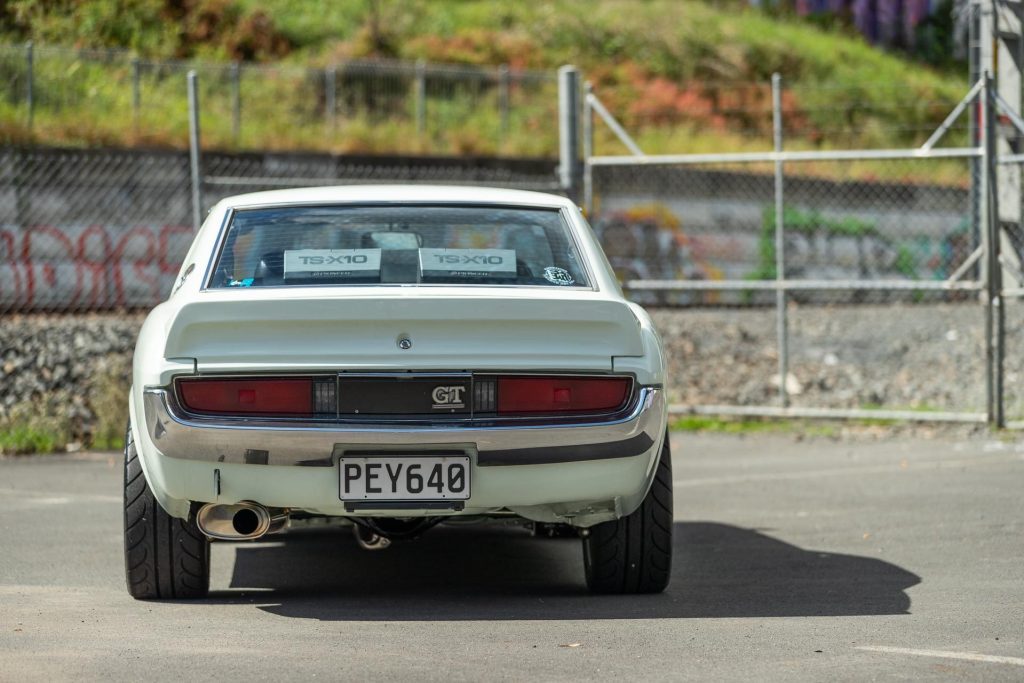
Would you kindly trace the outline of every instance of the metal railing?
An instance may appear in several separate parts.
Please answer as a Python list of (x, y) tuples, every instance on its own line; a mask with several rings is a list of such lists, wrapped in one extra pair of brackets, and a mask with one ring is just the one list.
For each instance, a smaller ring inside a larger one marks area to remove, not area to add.
[[(760, 357), (761, 387), (774, 387), (754, 396), (724, 395), (714, 402), (715, 386), (699, 394), (696, 401), (677, 398), (671, 410), (676, 414), (857, 418), (1005, 424), (1005, 298), (1021, 294), (1024, 278), (1002, 287), (1003, 272), (1021, 275), (1019, 250), (1002, 250), (1006, 226), (1000, 227), (995, 186), (997, 165), (1024, 162), (1024, 156), (995, 156), (994, 112), (1004, 113), (1024, 133), (1024, 124), (996, 94), (988, 76), (973, 85), (922, 145), (913, 148), (785, 151), (781, 77), (772, 78), (772, 150), (745, 153), (647, 155), (588, 87), (584, 97), (583, 204), (607, 244), (611, 231), (634, 246), (608, 252), (632, 296), (648, 303), (672, 303), (711, 310), (740, 306), (774, 307), (773, 340), (762, 325), (756, 344), (772, 351), (774, 370), (768, 378)], [(909, 340), (921, 330), (896, 330), (924, 312), (931, 328), (951, 339), (970, 338), (969, 371), (957, 374), (962, 395), (938, 391), (900, 394), (888, 380), (912, 367), (911, 385), (943, 358), (944, 350), (934, 351), (931, 365), (917, 366)], [(858, 340), (865, 348), (893, 343), (909, 346), (905, 354), (875, 364), (870, 355), (849, 363), (848, 374), (866, 376), (878, 390), (822, 391), (805, 398), (802, 387), (821, 381)], [(938, 147), (943, 137), (974, 104), (979, 114), (975, 146)], [(601, 119), (631, 154), (614, 156), (594, 154), (594, 117)], [(811, 333), (822, 320), (848, 327), (841, 333)], [(799, 349), (793, 349), (795, 315)]]

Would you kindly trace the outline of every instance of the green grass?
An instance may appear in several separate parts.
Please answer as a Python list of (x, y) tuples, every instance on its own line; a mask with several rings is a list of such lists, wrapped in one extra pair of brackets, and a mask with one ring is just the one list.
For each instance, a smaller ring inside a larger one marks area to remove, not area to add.
[(805, 436), (826, 437), (838, 436), (839, 430), (837, 424), (832, 422), (811, 422), (800, 420), (733, 418), (692, 415), (676, 418), (670, 422), (670, 429), (675, 431), (696, 432), (706, 432), (739, 435), (752, 435), (769, 433), (780, 434), (800, 434)]
[[(670, 429), (678, 431), (693, 432), (705, 432), (744, 435), (769, 433), (798, 435), (812, 437), (834, 438), (840, 436), (842, 427), (859, 428), (884, 427), (894, 427), (909, 424), (905, 421), (879, 417), (869, 417), (852, 419), (828, 418), (812, 419), (752, 418), (739, 418), (697, 415), (687, 415), (670, 420)], [(895, 410), (925, 413), (942, 411), (942, 408), (928, 404), (920, 404), (912, 406), (888, 406), (872, 403), (867, 403), (860, 406), (861, 410)]]
[[(322, 67), (349, 59), (380, 56), (484, 66), (502, 64), (551, 71), (564, 63), (576, 63), (593, 82), (597, 93), (648, 153), (760, 151), (770, 147), (770, 99), (765, 85), (776, 70), (792, 88), (784, 99), (789, 150), (919, 145), (967, 89), (962, 71), (941, 71), (871, 47), (858, 36), (790, 18), (772, 18), (737, 1), (711, 4), (689, 0), (553, 0), (542, 3), (502, 0), (335, 2), (324, 0), (234, 0), (243, 17), (262, 9), (292, 46), (284, 65)], [(204, 140), (208, 147), (227, 149), (310, 149), (339, 152), (555, 155), (557, 134), (554, 86), (515, 90), (508, 131), (501, 130), (496, 89), (428, 94), (426, 132), (417, 134), (409, 82), (395, 80), (389, 86), (399, 102), (383, 111), (349, 102), (331, 129), (323, 120), (323, 87), (316, 77), (243, 69), (242, 136), (236, 140), (231, 129), (229, 89), (223, 70), (201, 70)], [(132, 112), (129, 65), (125, 62), (99, 66), (84, 60), (59, 60), (41, 50), (37, 55), (35, 129), (28, 134), (25, 107), (0, 103), (0, 142), (35, 141), (73, 145), (186, 146), (184, 71), (142, 73), (142, 112)], [(10, 41), (29, 37), (86, 46), (130, 46), (158, 59), (175, 55), (174, 31), (144, 14), (148, 3), (109, 12), (113, 0), (85, 0), (73, 10), (89, 20), (76, 22), (41, 11), (30, 33), (5, 36)], [(844, 177), (902, 179), (908, 173), (885, 164), (860, 162), (843, 169)], [(962, 179), (962, 168), (938, 163), (911, 174), (915, 180), (956, 183)], [(192, 56), (223, 59), (227, 36), (189, 47)], [(599, 123), (597, 153), (620, 154), (622, 146)], [(807, 164), (796, 171), (829, 176), (839, 171)], [(0, 68), (17, 69), (20, 51), (4, 55)], [(950, 142), (962, 143), (963, 133), (954, 130)], [(138, 34), (126, 35), (123, 26), (135, 26)]]
[[(49, 428), (29, 424), (8, 426), (0, 428), (0, 455), (13, 455), (44, 454), (64, 452), (71, 441), (69, 434), (64, 430), (57, 428)], [(95, 436), (88, 447), (93, 450), (108, 451), (120, 451), (124, 449), (124, 434), (114, 435), (105, 434)]]
[(64, 449), (67, 443), (65, 435), (56, 430), (46, 430), (28, 425), (22, 425), (0, 429), (0, 454), (10, 455), (15, 454), (49, 453)]
[(86, 448), (98, 450), (123, 450), (125, 429), (128, 419), (127, 397), (130, 383), (131, 354), (111, 354), (94, 360), (93, 370), (83, 391), (91, 411), (91, 418), (85, 422), (68, 417), (67, 408), (72, 401), (66, 390), (53, 391), (11, 406), (0, 419), (0, 455), (61, 452), (74, 443)]

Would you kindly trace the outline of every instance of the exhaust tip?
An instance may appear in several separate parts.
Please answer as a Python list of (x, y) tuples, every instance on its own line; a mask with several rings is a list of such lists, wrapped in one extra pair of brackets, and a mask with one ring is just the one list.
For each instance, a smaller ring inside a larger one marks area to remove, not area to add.
[(248, 537), (253, 535), (259, 530), (262, 521), (259, 514), (250, 508), (242, 508), (237, 511), (232, 518), (232, 528), (241, 536)]
[(225, 540), (244, 540), (255, 539), (272, 532), (280, 530), (288, 523), (288, 517), (286, 513), (274, 515), (265, 507), (256, 503), (243, 502), (234, 504), (223, 504), (209, 503), (199, 509), (196, 519), (199, 529), (210, 538)]
[(391, 544), (391, 540), (374, 532), (358, 523), (353, 525), (354, 534), (359, 546), (365, 550), (371, 551), (387, 549)]

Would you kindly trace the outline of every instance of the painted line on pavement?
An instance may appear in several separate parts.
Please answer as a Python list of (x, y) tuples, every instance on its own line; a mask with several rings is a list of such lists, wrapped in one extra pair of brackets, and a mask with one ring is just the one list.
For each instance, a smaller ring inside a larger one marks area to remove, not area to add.
[(36, 499), (35, 502), (54, 504), (77, 502), (81, 501), (110, 503), (115, 502), (122, 502), (122, 497), (96, 494), (81, 494), (58, 491), (38, 491), (5, 487), (0, 487), (0, 495), (6, 495)]
[(969, 652), (963, 652), (917, 649), (883, 646), (859, 646), (854, 649), (875, 652), (950, 659), (978, 662), (1004, 664), (1018, 666), (1024, 666), (1024, 658), (1004, 656), (987, 655)]
[(911, 471), (918, 472), (939, 469), (947, 469), (979, 465), (1008, 464), (1020, 462), (1022, 456), (1003, 454), (960, 459), (916, 461), (907, 461), (904, 465), (899, 462), (881, 465), (871, 465), (788, 472), (772, 472), (686, 479), (677, 479), (673, 482), (675, 486), (688, 487), (735, 484), (760, 481), (779, 481), (809, 479), (825, 477), (864, 474), (897, 474)]

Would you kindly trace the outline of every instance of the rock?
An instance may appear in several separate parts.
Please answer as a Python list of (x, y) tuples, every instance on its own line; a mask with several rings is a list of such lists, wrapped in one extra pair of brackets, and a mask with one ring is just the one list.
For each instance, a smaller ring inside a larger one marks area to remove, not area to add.
[[(786, 391), (789, 395), (799, 395), (803, 393), (803, 387), (802, 385), (793, 373), (786, 373), (785, 385)], [(771, 379), (771, 385), (777, 389), (780, 387), (780, 376), (776, 373)]]

